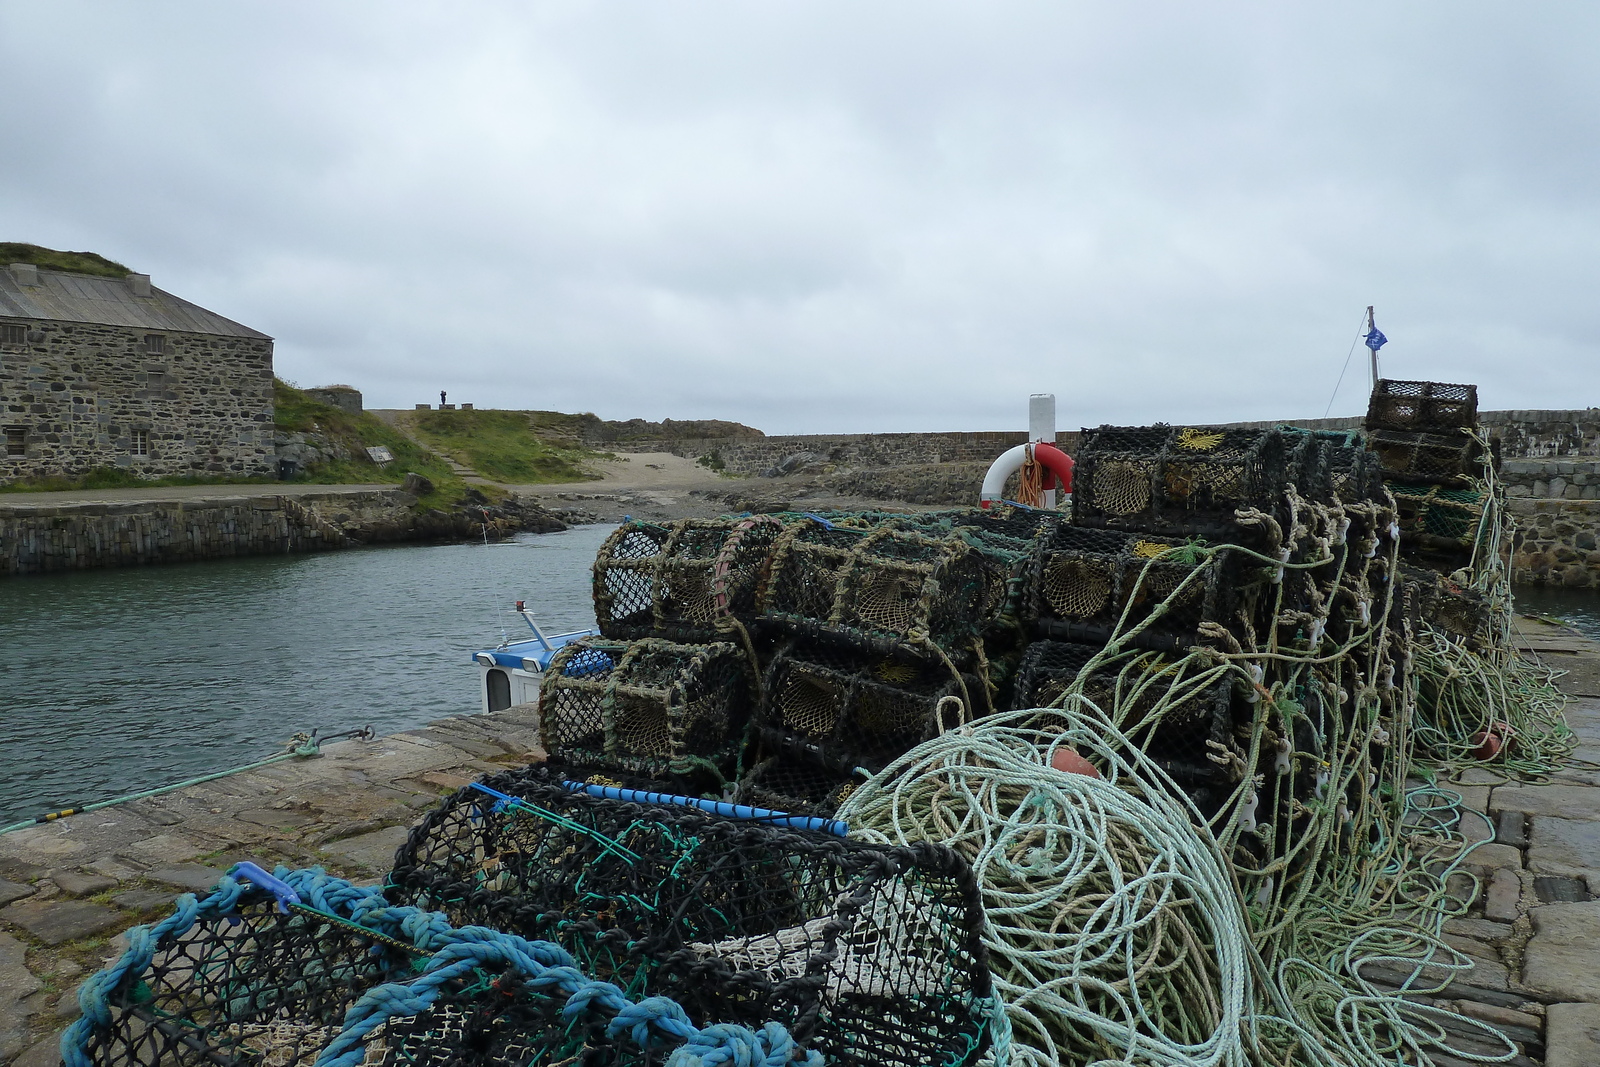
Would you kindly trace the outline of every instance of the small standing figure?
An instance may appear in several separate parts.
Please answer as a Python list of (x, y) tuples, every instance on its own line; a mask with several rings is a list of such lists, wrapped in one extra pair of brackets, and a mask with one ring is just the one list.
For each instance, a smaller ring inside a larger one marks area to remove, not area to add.
[(446, 391), (441, 390), (440, 395), (440, 406), (442, 410), (446, 403)]

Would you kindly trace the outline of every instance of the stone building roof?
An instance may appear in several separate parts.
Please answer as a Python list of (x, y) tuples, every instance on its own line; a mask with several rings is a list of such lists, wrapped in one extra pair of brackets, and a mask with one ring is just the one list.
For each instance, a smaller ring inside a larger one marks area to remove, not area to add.
[(150, 286), (147, 275), (132, 275), (122, 279), (38, 269), (30, 273), (35, 284), (24, 284), (30, 275), (21, 276), (0, 264), (0, 317), (6, 317), (119, 326), (165, 331), (269, 339), (267, 335), (216, 314), (162, 290)]

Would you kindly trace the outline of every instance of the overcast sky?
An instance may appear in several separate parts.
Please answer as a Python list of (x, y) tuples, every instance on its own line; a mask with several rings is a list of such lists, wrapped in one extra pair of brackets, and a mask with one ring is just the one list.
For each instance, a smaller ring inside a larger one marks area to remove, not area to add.
[[(286, 3), (0, 1), (0, 239), (96, 251), (152, 275), (156, 285), (275, 336), (278, 373), (304, 386), (349, 382), (376, 408), (437, 399), (597, 413), (608, 418), (731, 418), (775, 433), (1023, 428), (1028, 392), (1056, 392), (1062, 426), (1322, 416), (1368, 303), (1377, 305), (1386, 376), (1478, 382), (1483, 409), (1600, 405), (1600, 5), (1487, 3), (937, 2)], [(1364, 411), (1366, 348), (1357, 349), (1332, 413)]]

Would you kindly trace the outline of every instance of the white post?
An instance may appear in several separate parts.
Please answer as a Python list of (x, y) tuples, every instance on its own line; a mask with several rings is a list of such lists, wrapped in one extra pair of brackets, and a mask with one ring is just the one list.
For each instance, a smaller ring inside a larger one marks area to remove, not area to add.
[[(1029, 395), (1029, 429), (1028, 434), (1030, 443), (1043, 442), (1054, 443), (1056, 439), (1056, 399), (1054, 394), (1042, 393)], [(1050, 482), (1051, 488), (1045, 491), (1043, 503), (1045, 508), (1053, 509), (1056, 505), (1056, 495), (1052, 476)]]

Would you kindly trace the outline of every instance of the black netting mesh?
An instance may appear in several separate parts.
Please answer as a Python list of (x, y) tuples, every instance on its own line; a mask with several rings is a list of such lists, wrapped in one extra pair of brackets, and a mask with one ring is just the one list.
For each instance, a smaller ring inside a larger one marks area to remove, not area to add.
[(83, 1047), (95, 1064), (149, 1067), (214, 1067), (217, 1063), (285, 1067), (310, 1064), (341, 1029), (346, 1012), (362, 994), (381, 983), (409, 979), (414, 955), (349, 929), (300, 913), (281, 914), (269, 893), (248, 890), (229, 915), (201, 914), (189, 929), (160, 937), (149, 966), (131, 971), (109, 992), (109, 1022), (92, 1028)]
[[(1254, 594), (1260, 567), (1250, 568), (1239, 553), (1225, 549), (1203, 556), (1195, 545), (1177, 539), (1115, 530), (1062, 526), (1042, 548), (1032, 574), (1033, 615), (1046, 633), (1082, 640), (1107, 640), (1125, 612), (1124, 631), (1130, 631), (1151, 619), (1153, 611), (1183, 586), (1159, 617), (1130, 639), (1140, 647), (1178, 648), (1199, 642), (1198, 628), (1203, 621), (1232, 626), (1237, 607)], [(1204, 571), (1183, 585), (1198, 568)]]
[(1446, 431), (1477, 426), (1477, 391), (1474, 385), (1410, 381), (1380, 380), (1371, 395), (1365, 425), (1368, 430)]
[(746, 652), (732, 643), (686, 645), (650, 638), (625, 643), (591, 638), (562, 647), (544, 673), (540, 695), (542, 745), (550, 755), (566, 760), (627, 773), (727, 777), (735, 763), (755, 693), (754, 674)]
[(868, 530), (809, 521), (790, 528), (779, 538), (772, 557), (771, 576), (759, 600), (762, 619), (795, 632), (835, 636), (855, 645), (873, 645), (880, 648), (917, 647), (921, 639), (931, 640), (952, 656), (965, 657), (984, 628), (1000, 615), (1007, 597), (1006, 571), (998, 562), (956, 536), (937, 537), (884, 525)]
[(711, 640), (719, 637), (718, 621), (752, 614), (756, 592), (768, 565), (773, 542), (783, 530), (783, 522), (769, 515), (708, 520), (688, 519), (663, 526), (637, 520), (622, 524), (601, 547), (593, 568), (593, 592), (596, 616), (602, 634), (615, 638), (661, 636), (684, 640)]
[(586, 971), (637, 994), (671, 996), (695, 1021), (780, 1022), (832, 1064), (973, 1063), (986, 1044), (991, 990), (980, 930), (982, 912), (977, 885), (964, 861), (939, 845), (881, 849), (824, 833), (718, 816), (676, 804), (643, 804), (576, 793), (536, 767), (487, 779), (485, 784), (519, 799), (509, 804), (470, 786), (447, 799), (417, 827), (397, 857), (388, 892), (393, 901), (443, 911), (454, 923), (484, 925), (564, 945)]
[(1430, 483), (1466, 487), (1471, 479), (1482, 475), (1483, 450), (1478, 441), (1465, 433), (1429, 433), (1382, 430), (1371, 433), (1368, 440), (1369, 447), (1376, 455), (1386, 478), (1410, 482)]
[(868, 773), (863, 769), (857, 770), (851, 763), (783, 731), (762, 729), (755, 732), (747, 761), (749, 768), (740, 778), (735, 796), (738, 803), (806, 815), (831, 816)]
[(913, 746), (941, 732), (941, 713), (946, 727), (957, 725), (970, 714), (965, 701), (976, 698), (976, 681), (957, 680), (943, 664), (855, 651), (818, 644), (799, 645), (790, 643), (775, 654), (767, 671), (757, 721), (764, 729), (816, 747), (844, 764), (878, 770)]
[(1157, 425), (1149, 427), (1105, 427), (1083, 430), (1074, 473), (1073, 525), (1105, 527), (1173, 535), (1200, 533), (1238, 535), (1235, 510), (1244, 506), (1268, 510), (1278, 507), (1283, 487), (1296, 477), (1291, 461), (1294, 443), (1282, 431)]
[(1390, 481), (1386, 486), (1394, 497), (1398, 513), (1398, 521), (1404, 540), (1428, 547), (1450, 548), (1471, 547), (1476, 541), (1484, 512), (1485, 494), (1471, 489), (1452, 489), (1437, 485), (1410, 485)]

